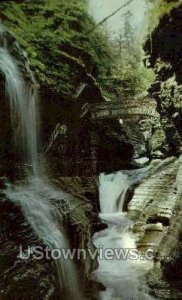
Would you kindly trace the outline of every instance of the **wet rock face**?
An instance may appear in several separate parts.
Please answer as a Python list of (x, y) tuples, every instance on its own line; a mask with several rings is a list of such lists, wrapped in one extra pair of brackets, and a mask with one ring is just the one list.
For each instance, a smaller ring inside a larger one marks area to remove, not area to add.
[(157, 103), (157, 109), (161, 117), (161, 124), (166, 136), (166, 143), (164, 146), (164, 152), (167, 154), (176, 154), (181, 153), (182, 139), (182, 131), (180, 125), (182, 121), (182, 108), (181, 104), (182, 78), (181, 64), (182, 60), (181, 56), (182, 46), (182, 38), (181, 34), (182, 28), (181, 22), (182, 14), (182, 5), (177, 8), (172, 10), (169, 15), (162, 17), (158, 26), (154, 31), (150, 39), (146, 42), (145, 49), (149, 57), (151, 67), (153, 67), (156, 74), (156, 81), (150, 89), (150, 94), (153, 96)]
[(123, 127), (120, 125), (118, 120), (106, 120), (98, 122), (95, 126), (95, 130), (97, 133), (97, 172), (110, 172), (120, 170), (126, 167), (130, 161), (133, 155), (133, 146), (129, 136), (126, 131), (124, 125)]
[(136, 221), (133, 229), (138, 235), (137, 245), (139, 250), (143, 252), (150, 248), (154, 249), (154, 266), (148, 275), (147, 279), (149, 286), (153, 291), (153, 295), (158, 299), (181, 299), (182, 292), (181, 289), (181, 244), (182, 222), (182, 207), (181, 203), (182, 195), (181, 181), (182, 175), (182, 162), (181, 157), (178, 159), (171, 157), (164, 160), (159, 160), (153, 161), (149, 169), (147, 178), (135, 189), (133, 198), (132, 199), (128, 206), (129, 215)]
[(173, 209), (175, 203), (173, 200), (172, 194), (174, 191), (174, 197), (176, 191), (171, 188), (176, 180), (178, 165), (175, 158), (168, 158), (164, 160), (157, 160), (153, 162), (154, 166), (151, 167), (148, 172), (148, 178), (143, 181), (135, 190), (134, 196), (129, 204), (129, 212), (134, 216), (140, 221), (148, 223), (154, 223), (161, 222), (163, 217), (169, 219), (171, 218)]
[[(133, 155), (133, 146), (129, 136), (124, 127), (123, 128), (117, 119), (105, 119), (94, 122), (88, 117), (83, 120), (77, 122), (77, 123), (67, 126), (68, 130), (66, 135), (59, 135), (56, 141), (47, 153), (50, 162), (50, 168), (60, 176), (93, 176), (102, 172), (110, 172), (119, 170), (126, 167)], [(78, 119), (78, 115), (74, 120)]]

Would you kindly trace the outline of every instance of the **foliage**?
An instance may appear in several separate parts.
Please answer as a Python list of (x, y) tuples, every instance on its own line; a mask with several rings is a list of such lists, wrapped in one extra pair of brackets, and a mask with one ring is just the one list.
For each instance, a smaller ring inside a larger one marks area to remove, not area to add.
[(152, 69), (148, 69), (144, 66), (143, 62), (144, 56), (141, 43), (137, 43), (135, 40), (134, 31), (131, 25), (130, 18), (132, 18), (132, 14), (128, 13), (126, 17), (124, 27), (118, 39), (112, 42), (113, 56), (112, 75), (105, 79), (104, 85), (109, 95), (114, 96), (119, 100), (124, 101), (122, 100), (134, 99), (134, 97), (147, 91), (147, 90), (155, 78), (154, 73)]
[(165, 14), (169, 14), (170, 12), (173, 8), (178, 6), (180, 1), (176, 0), (177, 1), (169, 1), (159, 0), (155, 0), (149, 12), (149, 33), (151, 33), (154, 28), (158, 25), (160, 20), (164, 15)]
[(133, 99), (137, 95), (141, 94), (147, 90), (155, 78), (154, 72), (150, 69), (147, 69), (144, 65), (141, 58), (139, 58), (138, 49), (132, 56), (127, 49), (122, 49), (121, 53), (120, 58), (115, 59), (115, 63), (113, 64), (112, 75), (108, 81), (107, 79), (106, 84), (107, 88), (110, 93), (115, 95), (117, 99), (122, 101), (124, 100)]
[[(109, 93), (116, 95), (117, 99), (121, 99), (123, 102), (123, 98), (127, 100), (145, 92), (146, 92), (155, 79), (155, 74), (153, 69), (145, 67), (143, 62), (144, 58), (144, 54), (142, 50), (142, 45), (137, 43), (135, 40), (133, 29), (131, 26), (130, 17), (131, 19), (133, 14), (129, 13), (126, 17), (125, 22), (124, 29), (119, 38), (119, 39), (113, 42), (113, 49), (115, 49), (114, 58), (112, 69), (112, 75), (109, 80), (105, 81), (105, 86)], [(159, 18), (165, 14), (170, 12), (172, 8), (177, 5), (177, 1), (168, 2), (161, 0), (154, 0), (152, 7), (149, 11), (149, 32), (158, 24)]]
[[(41, 85), (65, 94), (69, 94), (74, 92), (82, 76), (78, 67), (81, 64), (86, 66), (87, 71), (91, 73), (98, 79), (110, 72), (110, 52), (106, 37), (101, 33), (99, 29), (88, 35), (84, 34), (93, 27), (94, 23), (92, 19), (87, 12), (87, 1), (83, 0), (76, 1), (74, 0), (67, 1), (61, 0), (47, 0), (43, 1), (37, 0), (35, 1), (26, 1), (22, 3), (9, 2), (0, 4), (0, 17), (5, 25), (15, 36), (21, 45), (27, 52), (31, 62), (31, 66), (36, 75), (37, 79)], [(74, 65), (69, 62), (72, 57), (76, 60)]]

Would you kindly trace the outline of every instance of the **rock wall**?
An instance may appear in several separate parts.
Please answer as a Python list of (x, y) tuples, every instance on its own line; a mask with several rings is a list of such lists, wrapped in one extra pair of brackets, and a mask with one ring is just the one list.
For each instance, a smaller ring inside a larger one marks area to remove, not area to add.
[(181, 94), (182, 87), (181, 86), (182, 82), (181, 69), (181, 52), (182, 48), (181, 35), (182, 26), (181, 28), (182, 7), (180, 4), (178, 7), (173, 9), (170, 13), (163, 16), (160, 20), (159, 24), (155, 29), (145, 44), (145, 49), (149, 59), (150, 65), (154, 70), (156, 74), (156, 80), (150, 89), (150, 93), (157, 103), (157, 109), (161, 118), (162, 129), (164, 130), (166, 137), (166, 142), (163, 146), (163, 152), (169, 155), (172, 154), (177, 154), (181, 153), (182, 133), (180, 124), (182, 119)]
[(148, 157), (149, 159), (161, 157), (161, 149), (163, 144), (165, 140), (165, 137), (161, 127), (160, 116), (157, 110), (156, 102), (151, 96), (147, 94), (145, 95), (137, 96), (133, 99), (125, 103), (127, 115), (123, 117), (123, 124), (126, 125), (126, 131), (135, 149), (134, 154), (134, 158)]
[[(182, 295), (181, 288), (181, 234), (182, 230), (181, 217), (181, 199), (182, 195), (181, 190), (181, 157), (173, 162), (172, 162), (155, 176), (152, 177), (145, 182), (137, 189), (130, 207), (133, 214), (138, 216), (139, 220), (143, 221), (150, 228), (145, 230), (139, 242), (139, 247), (146, 247), (147, 243), (156, 247), (156, 251), (155, 264), (153, 269), (148, 275), (148, 281), (149, 285), (154, 291), (154, 295), (159, 299), (181, 299)], [(182, 48), (181, 37), (182, 25), (181, 27), (182, 7), (179, 1), (173, 1), (180, 4), (161, 18), (158, 25), (150, 36), (145, 45), (145, 49), (148, 55), (150, 66), (154, 69), (156, 76), (156, 81), (151, 87), (149, 91), (152, 96), (156, 101), (157, 105), (157, 110), (160, 115), (162, 129), (165, 134), (165, 138), (161, 150), (165, 155), (169, 155), (173, 154), (177, 157), (181, 154), (182, 138), (181, 124), (182, 120), (181, 92), (182, 88), (181, 63), (181, 54)], [(140, 203), (136, 201), (140, 198)], [(134, 208), (136, 204), (136, 211)]]
[(125, 127), (120, 124), (117, 118), (110, 119), (108, 118), (101, 120), (92, 120), (89, 114), (84, 118), (79, 119), (79, 113), (76, 114), (74, 123), (67, 123), (67, 130), (65, 134), (59, 134), (52, 146), (46, 154), (51, 169), (53, 173), (62, 174), (62, 176), (92, 176), (100, 173), (101, 172), (110, 172), (126, 168), (133, 155), (133, 146), (129, 136)]
[(148, 248), (152, 249), (154, 256), (154, 266), (147, 276), (147, 283), (151, 289), (151, 293), (158, 299), (180, 299), (182, 295), (181, 286), (181, 282), (182, 278), (181, 273), (181, 241), (182, 225), (181, 218), (182, 210), (181, 203), (182, 195), (181, 182), (182, 158), (178, 159), (171, 157), (161, 161), (153, 161), (149, 169), (147, 178), (135, 189), (133, 198), (132, 199), (128, 206), (129, 215), (135, 222), (133, 229), (137, 236), (137, 247), (143, 254)]

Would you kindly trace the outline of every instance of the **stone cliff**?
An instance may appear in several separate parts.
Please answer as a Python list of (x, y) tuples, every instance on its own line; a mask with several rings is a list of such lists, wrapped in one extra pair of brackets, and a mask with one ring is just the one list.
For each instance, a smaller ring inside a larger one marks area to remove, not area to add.
[(181, 112), (181, 85), (182, 81), (181, 70), (181, 23), (182, 9), (181, 6), (175, 8), (168, 14), (164, 15), (146, 43), (145, 47), (151, 67), (154, 68), (156, 75), (156, 80), (150, 89), (150, 93), (157, 103), (157, 109), (160, 115), (162, 128), (165, 132), (166, 138), (166, 142), (162, 149), (164, 153), (171, 154), (177, 154), (181, 153)]

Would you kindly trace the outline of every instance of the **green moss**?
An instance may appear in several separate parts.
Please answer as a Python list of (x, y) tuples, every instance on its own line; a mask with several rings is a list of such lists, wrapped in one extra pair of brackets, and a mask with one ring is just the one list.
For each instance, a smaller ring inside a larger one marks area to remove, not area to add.
[(169, 14), (170, 12), (173, 8), (178, 6), (180, 1), (176, 0), (177, 1), (169, 1), (167, 2), (163, 0), (156, 0), (154, 7), (153, 5), (149, 13), (149, 21), (150, 19), (149, 26), (149, 32), (152, 32), (155, 27), (159, 24), (159, 20), (166, 14)]
[(31, 66), (40, 84), (58, 92), (64, 91), (68, 94), (73, 93), (81, 80), (82, 74), (78, 72), (80, 71), (77, 64), (71, 65), (66, 58), (66, 56), (75, 58), (80, 64), (84, 64), (88, 72), (90, 72), (99, 80), (108, 73), (110, 72), (110, 63), (111, 59), (106, 37), (98, 30), (88, 35), (85, 34), (93, 27), (94, 23), (92, 19), (87, 12), (87, 1), (82, 0), (78, 1), (71, 0), (67, 2), (63, 0), (41, 1), (35, 1), (19, 3), (11, 2), (0, 4), (0, 16), (6, 28), (13, 33), (20, 44), (26, 51), (29, 57)]

